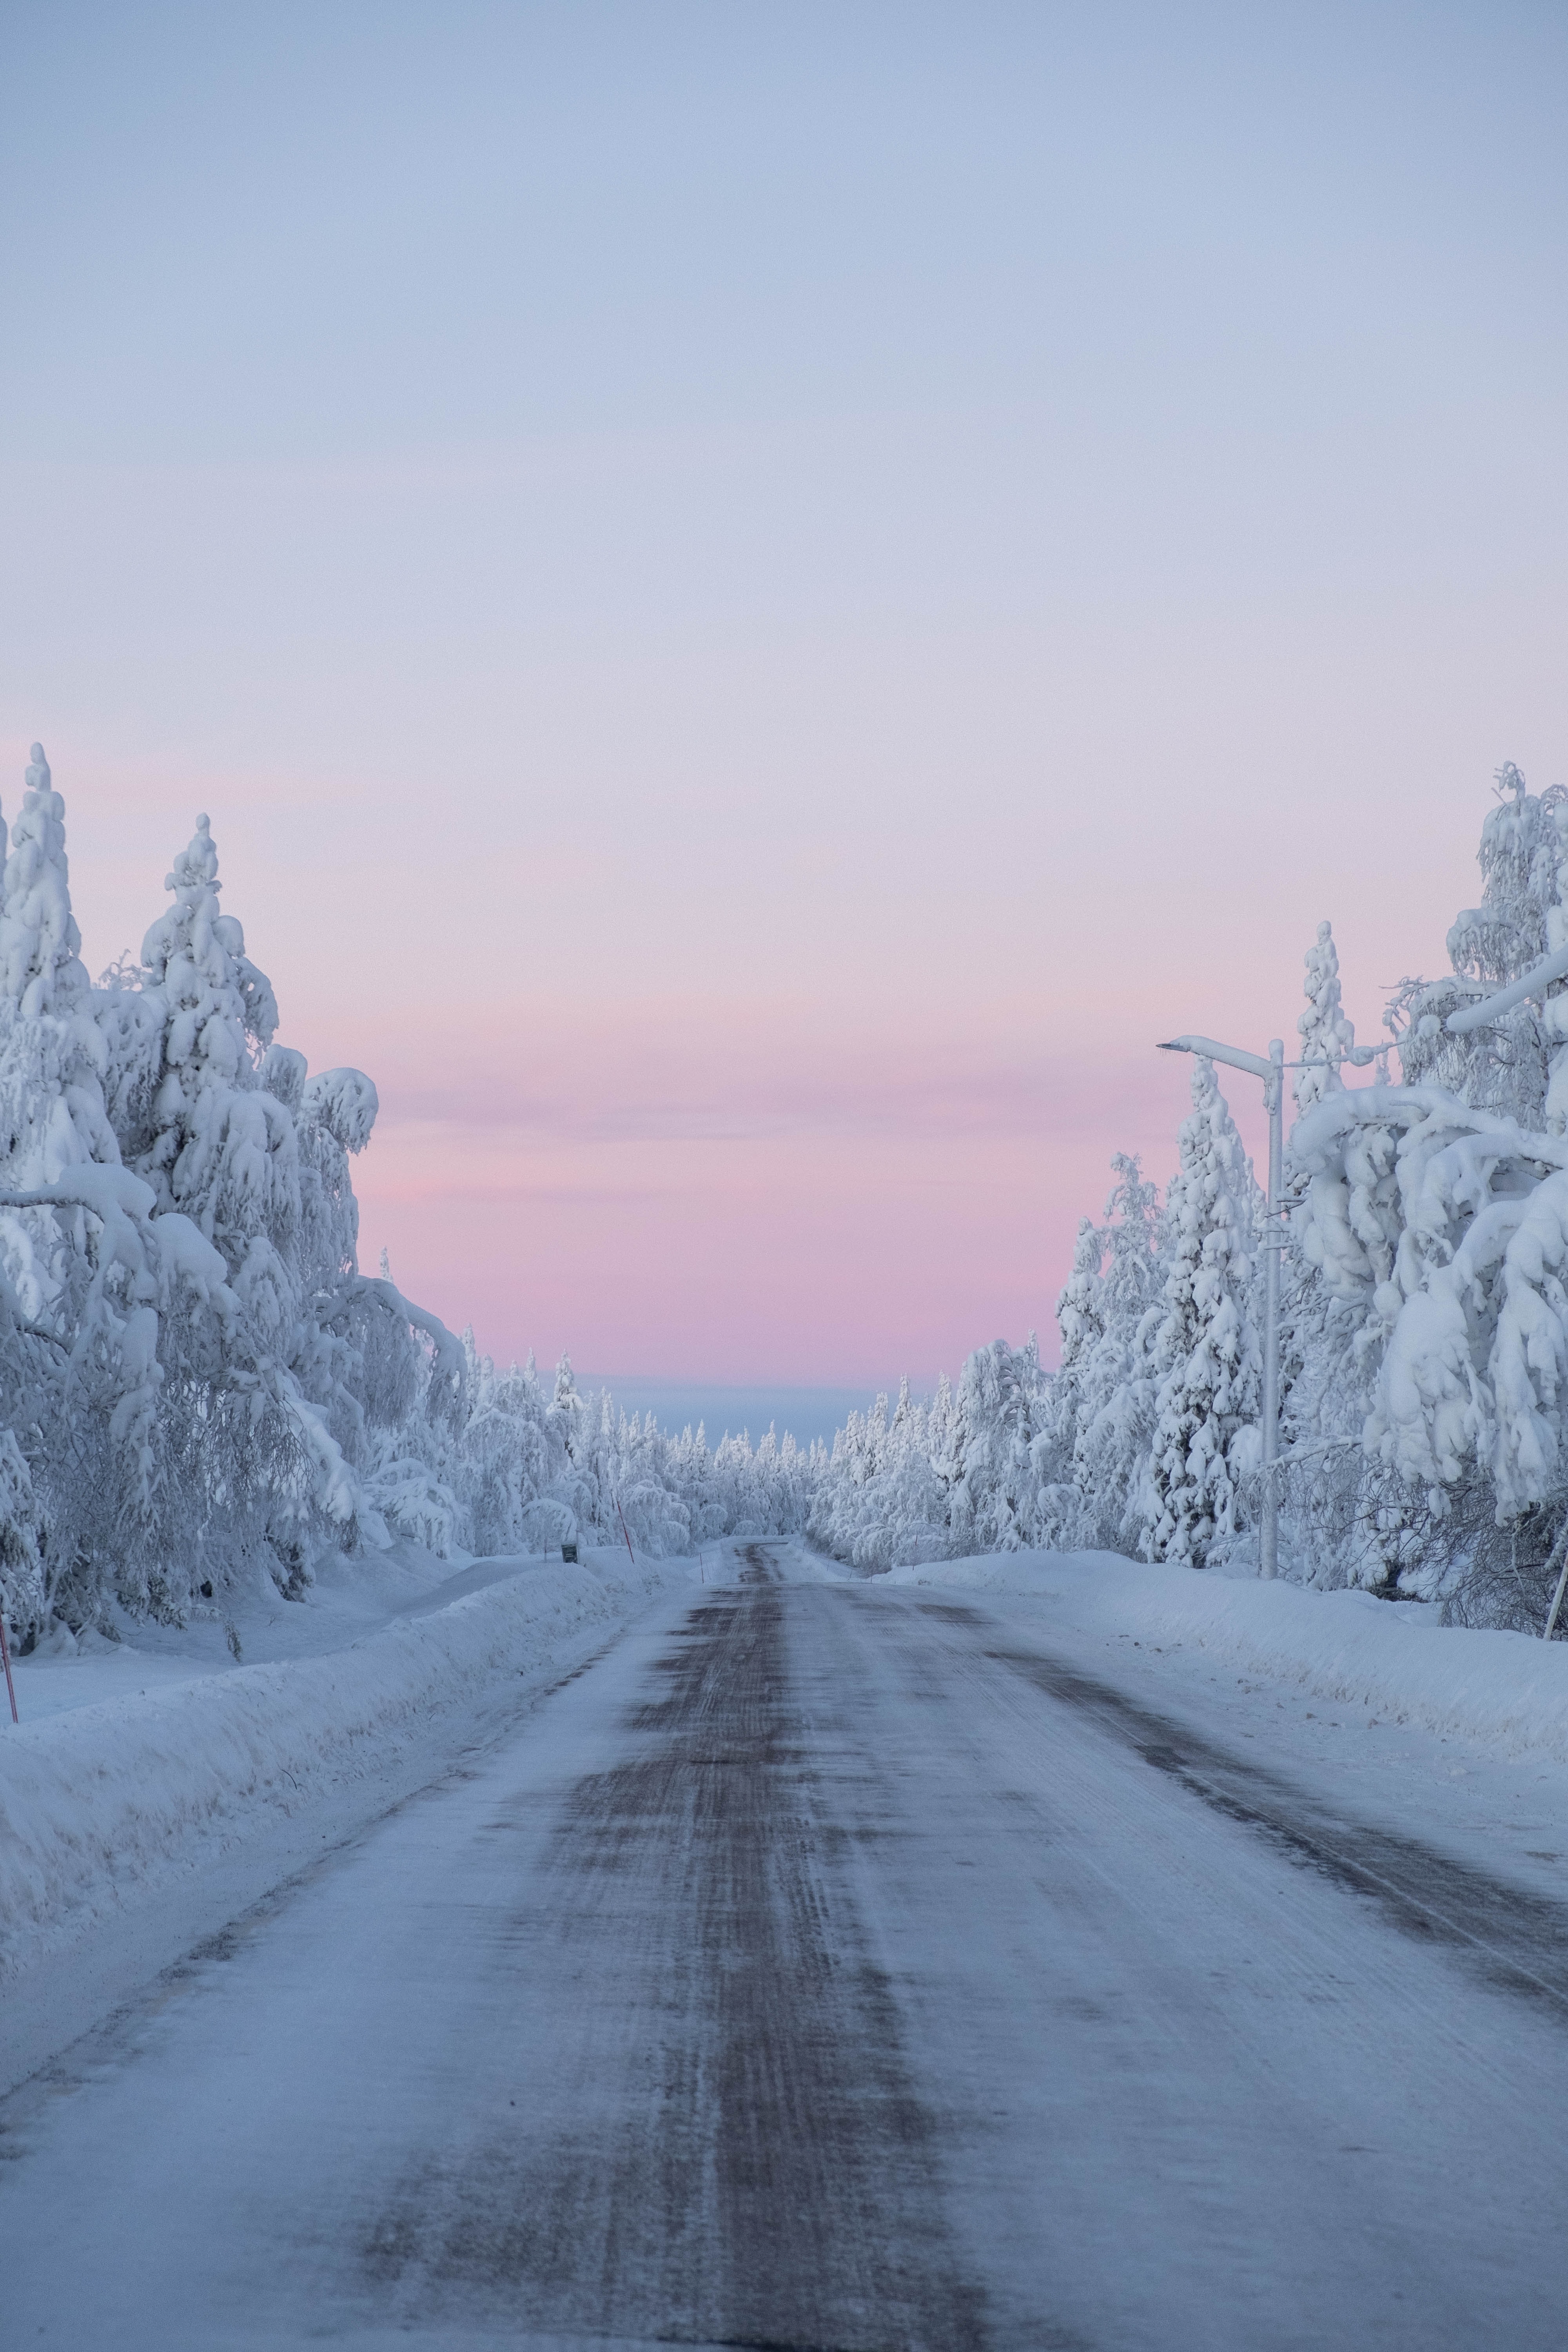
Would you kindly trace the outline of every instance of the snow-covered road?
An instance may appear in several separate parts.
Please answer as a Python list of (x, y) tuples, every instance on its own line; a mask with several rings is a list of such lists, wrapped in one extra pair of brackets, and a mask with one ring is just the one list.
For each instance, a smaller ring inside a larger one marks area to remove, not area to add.
[(982, 1601), (916, 1590), (783, 1580), (759, 1551), (747, 1583), (672, 1595), (495, 1747), (334, 1853), (0, 2108), (0, 2341), (101, 2347), (544, 2344), (1084, 2347), (1553, 2347), (1568, 2339), (1568, 1911), (1519, 1879), (1452, 1857), (1280, 1769), (1181, 1689), (1163, 1710), (1151, 1662), (1124, 1674)]

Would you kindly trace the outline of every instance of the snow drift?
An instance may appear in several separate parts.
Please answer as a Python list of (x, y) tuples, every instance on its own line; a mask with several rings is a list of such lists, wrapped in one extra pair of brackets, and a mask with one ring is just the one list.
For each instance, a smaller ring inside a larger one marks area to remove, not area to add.
[(1504, 1753), (1536, 1750), (1568, 1761), (1568, 1647), (1508, 1631), (1445, 1627), (1428, 1604), (1387, 1602), (1360, 1590), (1320, 1592), (1202, 1572), (1171, 1564), (1148, 1566), (1106, 1552), (1057, 1554), (1032, 1550), (891, 1570), (888, 1582), (1037, 1598), (1075, 1630), (1104, 1635), (1131, 1633), (1172, 1650), (1189, 1647), (1254, 1674), (1441, 1735), (1477, 1740)]
[(162, 1874), (190, 1869), (237, 1841), (258, 1836), (271, 1815), (289, 1812), (347, 1784), (385, 1776), (406, 1743), (443, 1717), (473, 1718), (510, 1697), (519, 1675), (543, 1673), (555, 1654), (620, 1628), (671, 1580), (689, 1580), (691, 1562), (634, 1566), (623, 1551), (577, 1566), (532, 1561), (437, 1611), (403, 1618), (349, 1647), (320, 1656), (245, 1667), (7, 1728), (0, 1746), (0, 1977), (16, 1971), (148, 1888)]

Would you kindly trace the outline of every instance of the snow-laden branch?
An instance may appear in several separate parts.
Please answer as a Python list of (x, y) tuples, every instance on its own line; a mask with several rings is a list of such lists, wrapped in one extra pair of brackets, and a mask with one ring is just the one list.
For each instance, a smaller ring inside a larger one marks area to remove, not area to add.
[(430, 1339), (435, 1349), (438, 1372), (447, 1377), (460, 1381), (467, 1370), (467, 1358), (462, 1342), (435, 1315), (409, 1301), (387, 1276), (353, 1276), (345, 1283), (342, 1295), (344, 1298), (370, 1297)]
[(1476, 1466), (1491, 1479), (1500, 1513), (1510, 1517), (1554, 1491), (1563, 1458), (1558, 1402), (1568, 1378), (1568, 1137), (1527, 1129), (1507, 1115), (1478, 1109), (1438, 1087), (1376, 1087), (1329, 1095), (1297, 1123), (1291, 1152), (1310, 1181), (1295, 1225), (1305, 1255), (1337, 1297), (1363, 1309), (1367, 1341), (1380, 1350), (1380, 1369), (1363, 1439), (1370, 1454), (1436, 1492), (1455, 1487)]

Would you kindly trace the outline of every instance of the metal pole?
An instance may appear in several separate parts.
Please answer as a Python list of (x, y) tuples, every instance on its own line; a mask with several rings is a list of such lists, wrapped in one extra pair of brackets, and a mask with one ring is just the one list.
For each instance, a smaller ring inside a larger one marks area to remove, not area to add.
[(1260, 1578), (1271, 1580), (1277, 1578), (1279, 1500), (1277, 1477), (1279, 1413), (1279, 1300), (1280, 1276), (1284, 1070), (1282, 1040), (1270, 1041), (1271, 1073), (1265, 1085), (1269, 1119), (1268, 1206), (1266, 1226), (1266, 1301), (1262, 1410), (1263, 1505), (1260, 1529)]
[(3, 1611), (0, 1611), (0, 1659), (4, 1664), (5, 1677), (10, 1704), (10, 1709), (14, 1723), (19, 1723), (8, 1645), (5, 1634)]

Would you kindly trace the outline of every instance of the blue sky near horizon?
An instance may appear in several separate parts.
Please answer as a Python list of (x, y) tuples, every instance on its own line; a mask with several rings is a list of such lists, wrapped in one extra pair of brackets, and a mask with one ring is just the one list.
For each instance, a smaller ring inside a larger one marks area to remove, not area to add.
[(358, 1175), (367, 1256), (388, 1243), (401, 1283), (496, 1354), (651, 1366), (671, 1382), (851, 1389), (901, 1365), (921, 1389), (978, 1343), (1049, 1326), (1079, 1214), (1100, 1209), (1118, 1148), (1168, 1173), (1184, 1076), (1151, 1049), (1174, 1029), (1289, 1035), (1315, 924), (1331, 916), (1363, 1038), (1402, 972), (1440, 968), (1499, 761), (1560, 782), (1568, 590), (1568, 20), (1560, 7), (449, 5), (86, 6), (67, 4), (0, 25), (16, 135), (0, 160), (4, 299), (15, 359), (0, 385), (0, 504), (12, 558), (0, 593), (0, 801), (13, 808), (28, 741), (43, 737), (67, 802), (75, 898), (94, 970), (142, 936), (196, 809), (211, 813), (231, 908), (312, 1064), (361, 1063), (378, 1079), (384, 1117)]
[(676, 1381), (651, 1377), (611, 1374), (578, 1374), (578, 1387), (594, 1392), (605, 1388), (626, 1413), (654, 1414), (664, 1430), (675, 1432), (703, 1425), (710, 1445), (715, 1445), (725, 1433), (747, 1433), (754, 1445), (771, 1424), (781, 1441), (787, 1432), (805, 1448), (816, 1438), (829, 1444), (852, 1410), (866, 1413), (873, 1405), (878, 1389), (896, 1399), (897, 1381), (863, 1387), (742, 1385)]

